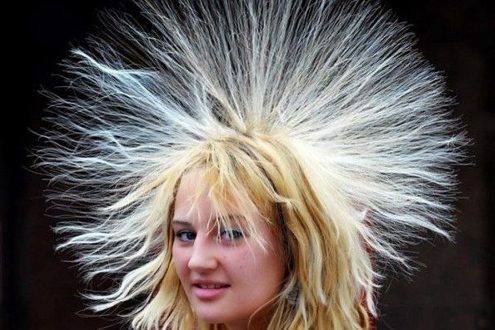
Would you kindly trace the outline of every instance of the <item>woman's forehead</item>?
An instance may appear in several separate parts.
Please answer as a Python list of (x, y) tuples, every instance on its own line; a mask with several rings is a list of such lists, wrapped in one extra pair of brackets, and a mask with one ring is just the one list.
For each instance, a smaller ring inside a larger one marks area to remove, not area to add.
[(204, 169), (194, 169), (185, 173), (181, 179), (176, 193), (174, 209), (174, 217), (186, 218), (191, 216), (200, 211), (202, 216), (206, 215), (209, 219), (221, 216), (231, 218), (234, 220), (248, 216), (245, 212), (251, 213), (256, 212), (256, 207), (251, 201), (245, 200), (241, 202), (236, 202), (232, 194), (228, 193), (217, 196), (212, 189), (212, 185), (206, 180)]

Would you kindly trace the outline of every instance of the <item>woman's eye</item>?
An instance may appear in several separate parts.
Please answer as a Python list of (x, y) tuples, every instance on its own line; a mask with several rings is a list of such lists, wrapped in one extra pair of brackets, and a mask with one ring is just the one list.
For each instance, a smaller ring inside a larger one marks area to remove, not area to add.
[(186, 242), (192, 241), (195, 239), (196, 235), (194, 232), (190, 231), (182, 230), (184, 231), (180, 231), (175, 234), (175, 237), (181, 241)]
[(243, 235), (242, 231), (238, 230), (221, 230), (220, 235), (221, 235), (221, 239), (229, 241), (232, 241), (237, 240), (243, 237)]

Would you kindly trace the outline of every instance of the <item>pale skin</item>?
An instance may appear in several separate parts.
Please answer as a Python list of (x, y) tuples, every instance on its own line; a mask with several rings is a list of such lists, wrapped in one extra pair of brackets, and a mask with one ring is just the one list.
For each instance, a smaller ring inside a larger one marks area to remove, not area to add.
[[(269, 303), (280, 292), (285, 270), (280, 241), (270, 226), (260, 218), (254, 219), (262, 239), (266, 242), (265, 249), (243, 232), (241, 228), (217, 228), (212, 226), (217, 215), (206, 192), (201, 195), (197, 201), (196, 208), (191, 211), (193, 203), (192, 197), (197, 189), (198, 180), (202, 180), (202, 172), (197, 169), (183, 176), (177, 191), (173, 217), (171, 223), (174, 234), (173, 253), (173, 262), (179, 278), (193, 310), (201, 321), (213, 324), (224, 324), (231, 330), (263, 329), (266, 325), (267, 313), (262, 311), (255, 314), (261, 307), (263, 311), (269, 310)], [(229, 210), (229, 217), (242, 217), (235, 208)]]

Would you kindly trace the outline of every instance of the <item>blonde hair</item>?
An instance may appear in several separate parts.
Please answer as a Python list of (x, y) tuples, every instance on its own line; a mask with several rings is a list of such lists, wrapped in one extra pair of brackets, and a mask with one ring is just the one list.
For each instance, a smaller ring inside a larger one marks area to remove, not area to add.
[[(205, 182), (210, 189), (208, 194), (218, 210), (226, 210), (224, 202), (234, 200), (241, 214), (249, 214), (249, 208), (242, 209), (250, 201), (256, 205), (269, 224), (277, 229), (285, 242), (287, 274), (284, 288), (274, 304), (276, 308), (269, 329), (305, 329), (313, 327), (348, 328), (360, 329), (361, 318), (368, 316), (360, 311), (362, 297), (372, 293), (374, 277), (369, 254), (360, 235), (362, 222), (349, 216), (355, 213), (352, 205), (347, 205), (338, 193), (330, 191), (324, 192), (319, 187), (317, 173), (312, 173), (307, 163), (301, 160), (301, 150), (286, 136), (248, 132), (244, 135), (223, 137), (203, 143), (177, 158), (183, 160), (162, 174), (163, 189), (174, 188), (183, 174), (192, 168), (200, 167), (205, 174)], [(180, 286), (171, 261), (171, 246), (173, 238), (168, 221), (164, 221), (166, 256), (158, 263), (161, 267), (152, 288), (159, 288), (155, 296), (134, 319), (133, 326), (148, 329), (156, 327), (165, 321), (164, 329), (193, 328), (196, 322)], [(162, 199), (167, 193), (158, 195), (152, 209), (169, 209), (173, 207), (173, 200), (164, 204)], [(250, 236), (255, 235), (253, 223), (247, 222), (251, 227)], [(229, 221), (229, 217), (218, 217), (219, 221)], [(205, 189), (198, 181), (198, 191)], [(167, 178), (174, 178), (172, 182), (167, 182)]]
[[(122, 49), (113, 48), (100, 39), (91, 40), (95, 51), (74, 50), (75, 61), (65, 63), (73, 96), (62, 98), (52, 95), (55, 116), (51, 119), (54, 127), (42, 134), (49, 144), (38, 151), (41, 166), (49, 171), (55, 191), (52, 197), (61, 208), (85, 219), (61, 224), (56, 231), (70, 236), (58, 248), (77, 248), (79, 261), (88, 280), (100, 275), (116, 278), (117, 287), (107, 292), (87, 294), (95, 311), (107, 310), (135, 298), (143, 302), (126, 315), (137, 329), (189, 329), (199, 325), (180, 286), (171, 259), (172, 236), (168, 222), (173, 211), (175, 191), (183, 174), (198, 166), (204, 170), (213, 203), (221, 212), (232, 199), (242, 209), (243, 202), (252, 202), (270, 225), (277, 227), (286, 247), (288, 274), (280, 295), (275, 300), (269, 329), (367, 329), (369, 312), (376, 315), (373, 293), (382, 278), (381, 266), (390, 263), (411, 267), (399, 247), (421, 237), (424, 228), (447, 237), (455, 180), (452, 167), (462, 159), (461, 147), (467, 142), (445, 107), (451, 103), (444, 94), (442, 79), (413, 48), (413, 36), (391, 14), (360, 0), (347, 2), (316, 0), (304, 5), (304, 0), (221, 1), (181, 1), (177, 8), (163, 1), (144, 1), (139, 4), (149, 23), (149, 33), (132, 20), (113, 16), (112, 24), (124, 39)], [(133, 55), (139, 57), (139, 63), (129, 61)], [(256, 238), (255, 226), (249, 227)]]

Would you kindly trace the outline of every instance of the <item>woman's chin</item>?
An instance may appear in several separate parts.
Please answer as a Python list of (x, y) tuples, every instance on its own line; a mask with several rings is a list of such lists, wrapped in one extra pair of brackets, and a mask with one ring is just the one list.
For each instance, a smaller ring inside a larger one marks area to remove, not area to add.
[(243, 323), (247, 324), (248, 317), (245, 321), (237, 317), (233, 318), (226, 315), (224, 310), (218, 310), (208, 309), (204, 308), (206, 309), (201, 309), (195, 310), (196, 315), (201, 323), (212, 324), (243, 324)]

